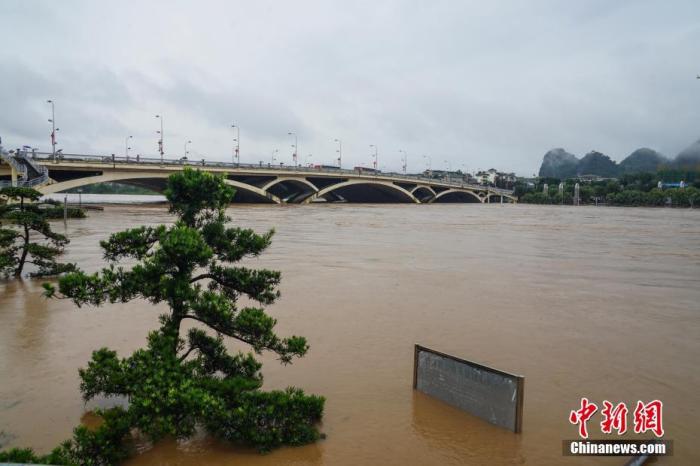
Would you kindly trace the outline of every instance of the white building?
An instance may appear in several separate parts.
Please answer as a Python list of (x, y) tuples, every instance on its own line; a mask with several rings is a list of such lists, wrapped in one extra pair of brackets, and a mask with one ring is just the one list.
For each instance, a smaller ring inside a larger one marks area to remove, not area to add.
[(475, 178), (479, 184), (486, 185), (496, 185), (496, 179), (498, 175), (498, 171), (492, 168), (487, 171), (480, 171), (476, 173)]

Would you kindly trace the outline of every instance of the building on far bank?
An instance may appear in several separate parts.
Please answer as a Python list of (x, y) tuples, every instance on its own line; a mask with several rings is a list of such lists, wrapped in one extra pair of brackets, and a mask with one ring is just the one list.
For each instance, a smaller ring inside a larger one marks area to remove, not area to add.
[(605, 177), (593, 174), (583, 174), (573, 178), (578, 181), (587, 183), (605, 181), (616, 181), (618, 178), (610, 177)]
[(475, 183), (476, 181), (471, 174), (462, 172), (461, 170), (452, 171), (444, 170), (425, 170), (422, 175), (428, 178), (456, 181), (458, 182), (461, 181), (467, 183)]
[(486, 171), (480, 171), (476, 173), (475, 180), (482, 185), (494, 186), (507, 189), (512, 189), (516, 181), (516, 177), (514, 173), (501, 172), (493, 168)]

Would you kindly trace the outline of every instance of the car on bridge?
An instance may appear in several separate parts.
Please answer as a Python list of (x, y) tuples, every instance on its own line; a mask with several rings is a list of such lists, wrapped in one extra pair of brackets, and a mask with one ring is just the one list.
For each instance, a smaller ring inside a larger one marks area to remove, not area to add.
[(359, 166), (355, 166), (354, 169), (356, 171), (360, 174), (365, 173), (372, 174), (381, 173), (381, 170), (375, 169), (376, 168), (371, 168)]
[(311, 167), (318, 170), (329, 171), (339, 171), (340, 167), (332, 165), (328, 165), (316, 164), (318, 165), (314, 165)]

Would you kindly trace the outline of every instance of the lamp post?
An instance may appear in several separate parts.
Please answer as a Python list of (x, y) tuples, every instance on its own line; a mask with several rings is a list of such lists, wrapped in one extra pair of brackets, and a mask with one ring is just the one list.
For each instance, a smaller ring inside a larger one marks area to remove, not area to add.
[(423, 155), (423, 158), (428, 160), (428, 174), (429, 178), (432, 178), (432, 157), (428, 155)]
[(192, 143), (192, 141), (191, 140), (187, 140), (184, 144), (184, 158), (187, 159), (188, 157), (187, 145)]
[(293, 157), (293, 161), (296, 168), (297, 165), (298, 145), (298, 138), (296, 133), (291, 131), (287, 134), (294, 136), (295, 142), (293, 146), (294, 148)]
[(461, 164), (462, 170), (463, 168), (462, 179), (463, 181), (467, 180), (467, 184), (469, 182), (469, 178), (468, 167), (467, 168), (466, 164)]
[(240, 127), (234, 124), (230, 126), (236, 130), (236, 138), (234, 138), (234, 142), (236, 143), (234, 150), (234, 164), (239, 165), (240, 165)]
[(398, 151), (401, 153), (403, 153), (402, 160), (402, 166), (403, 174), (406, 175), (407, 171), (407, 155), (406, 151), (401, 149), (401, 150)]
[(275, 164), (274, 163), (276, 159), (276, 154), (280, 151), (277, 149), (273, 149), (271, 157), (271, 164)]
[(338, 154), (337, 163), (338, 161), (338, 168), (342, 170), (342, 140), (338, 139), (333, 140), (338, 143), (338, 148), (336, 151)]
[(134, 136), (130, 135), (125, 138), (125, 156), (128, 163), (129, 157), (129, 150), (132, 148), (130, 147), (129, 146), (129, 140), (133, 138), (133, 137)]
[(451, 162), (447, 161), (449, 160), (444, 160), (444, 161), (447, 165), (448, 169), (447, 170), (447, 180), (449, 184), (451, 180)]
[(374, 159), (373, 164), (375, 171), (378, 169), (378, 148), (376, 145), (372, 144), (368, 147), (373, 148), (374, 148), (374, 155), (373, 153)]
[(46, 102), (51, 104), (52, 110), (52, 118), (47, 121), (52, 122), (52, 131), (50, 137), (51, 137), (52, 151), (52, 158), (55, 163), (56, 159), (56, 132), (60, 129), (55, 127), (55, 105), (53, 100), (50, 99)]
[(160, 157), (161, 155), (161, 164), (163, 163), (164, 159), (164, 141), (163, 120), (164, 120), (163, 116), (159, 115), (155, 115), (155, 118), (158, 118), (160, 121), (161, 130), (156, 133), (160, 135), (160, 137), (158, 142)]

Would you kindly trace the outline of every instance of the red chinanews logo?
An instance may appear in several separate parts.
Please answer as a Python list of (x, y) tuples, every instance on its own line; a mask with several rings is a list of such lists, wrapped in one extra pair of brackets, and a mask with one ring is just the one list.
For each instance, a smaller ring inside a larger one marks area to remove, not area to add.
[[(646, 404), (641, 401), (637, 402), (633, 415), (633, 429), (635, 433), (642, 434), (651, 431), (655, 436), (661, 438), (664, 434), (662, 418), (663, 414), (663, 403), (659, 400), (653, 400)], [(619, 436), (627, 432), (627, 421), (628, 409), (625, 403), (621, 402), (615, 405), (607, 400), (604, 400), (601, 412), (603, 418), (600, 424), (602, 434), (612, 434), (614, 430)], [(598, 406), (583, 396), (580, 403), (580, 408), (570, 412), (569, 419), (570, 423), (578, 426), (579, 436), (584, 439), (588, 439), (588, 422), (598, 410)]]

